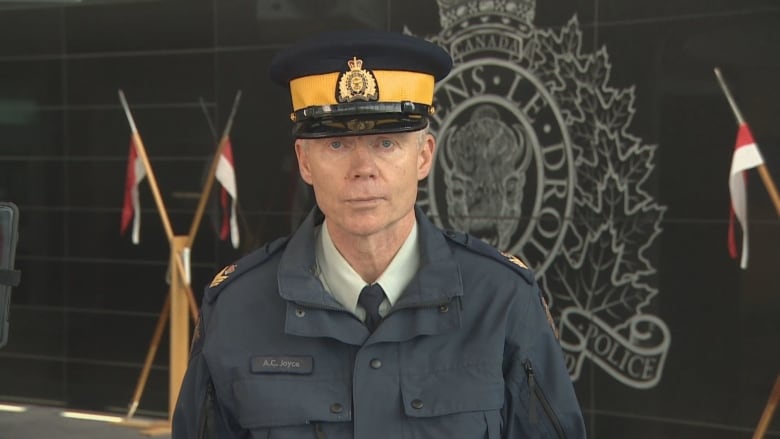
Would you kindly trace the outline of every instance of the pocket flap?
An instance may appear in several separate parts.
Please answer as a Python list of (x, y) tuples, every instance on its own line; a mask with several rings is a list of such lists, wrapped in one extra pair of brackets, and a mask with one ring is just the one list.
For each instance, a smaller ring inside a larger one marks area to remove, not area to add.
[(497, 410), (503, 408), (505, 395), (503, 378), (499, 370), (494, 372), (485, 366), (475, 366), (439, 371), (432, 371), (423, 375), (405, 375), (401, 377), (401, 388), (405, 415), (412, 417), (431, 417), (464, 412)]
[(300, 425), (316, 422), (342, 422), (351, 420), (351, 396), (346, 386), (338, 379), (329, 380), (289, 379), (276, 377), (255, 377), (233, 382), (233, 392), (238, 404), (239, 422), (244, 428), (274, 427)]

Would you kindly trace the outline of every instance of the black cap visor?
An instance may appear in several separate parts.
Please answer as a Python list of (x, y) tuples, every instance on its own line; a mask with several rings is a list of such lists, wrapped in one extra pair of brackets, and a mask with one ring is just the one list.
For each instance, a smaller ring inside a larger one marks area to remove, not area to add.
[(426, 105), (409, 102), (391, 103), (353, 103), (348, 104), (318, 107), (311, 107), (292, 113), (295, 120), (293, 131), (293, 136), (297, 138), (319, 138), (416, 131), (428, 127), (428, 117), (432, 107)]

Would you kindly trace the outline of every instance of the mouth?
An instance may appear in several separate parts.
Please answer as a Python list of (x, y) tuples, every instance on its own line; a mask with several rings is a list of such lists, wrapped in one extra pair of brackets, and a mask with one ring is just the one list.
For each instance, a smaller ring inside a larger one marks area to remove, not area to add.
[(384, 199), (381, 197), (375, 197), (358, 197), (346, 199), (345, 202), (350, 205), (357, 206), (367, 206), (376, 204), (382, 201)]

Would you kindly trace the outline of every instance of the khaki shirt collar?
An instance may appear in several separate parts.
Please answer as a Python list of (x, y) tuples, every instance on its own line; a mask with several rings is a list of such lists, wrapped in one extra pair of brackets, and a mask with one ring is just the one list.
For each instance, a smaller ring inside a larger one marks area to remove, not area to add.
[[(348, 310), (359, 317), (363, 318), (363, 310), (358, 308), (357, 303), (359, 294), (367, 284), (349, 264), (336, 248), (327, 230), (327, 221), (326, 219), (316, 233), (316, 259), (319, 270), (319, 277), (325, 289), (340, 303)], [(418, 238), (418, 227), (416, 221), (411, 231), (395, 256), (377, 281), (382, 287), (387, 297), (387, 303), (380, 307), (380, 314), (386, 314), (390, 307), (396, 302), (416, 273), (420, 265), (420, 252)]]

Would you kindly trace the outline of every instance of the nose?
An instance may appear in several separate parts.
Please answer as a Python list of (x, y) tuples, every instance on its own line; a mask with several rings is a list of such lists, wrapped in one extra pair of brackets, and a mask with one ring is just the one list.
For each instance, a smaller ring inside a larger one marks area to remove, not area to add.
[(377, 170), (375, 160), (375, 158), (369, 145), (368, 145), (362, 143), (357, 145), (352, 151), (350, 165), (350, 178), (358, 179), (361, 178), (372, 178), (376, 176)]

